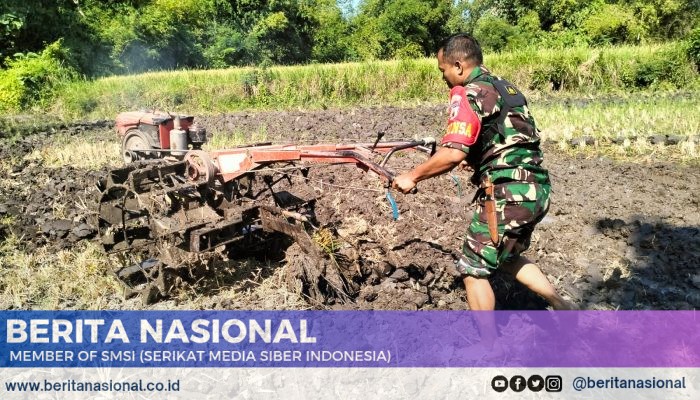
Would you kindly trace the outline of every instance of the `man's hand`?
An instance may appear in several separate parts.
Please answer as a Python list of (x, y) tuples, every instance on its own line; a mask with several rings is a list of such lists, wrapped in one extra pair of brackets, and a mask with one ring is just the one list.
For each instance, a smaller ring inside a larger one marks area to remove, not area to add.
[(405, 194), (409, 193), (417, 184), (415, 180), (411, 177), (410, 173), (405, 173), (395, 177), (392, 183), (392, 188), (396, 189)]
[(431, 158), (419, 165), (411, 171), (397, 176), (393, 182), (392, 187), (404, 193), (408, 193), (416, 186), (417, 182), (433, 177), (446, 172), (452, 169), (462, 162), (466, 158), (466, 154), (460, 150), (446, 147), (440, 147), (437, 151)]
[(473, 168), (468, 164), (466, 160), (464, 160), (460, 162), (459, 167), (460, 170), (470, 172), (474, 172)]

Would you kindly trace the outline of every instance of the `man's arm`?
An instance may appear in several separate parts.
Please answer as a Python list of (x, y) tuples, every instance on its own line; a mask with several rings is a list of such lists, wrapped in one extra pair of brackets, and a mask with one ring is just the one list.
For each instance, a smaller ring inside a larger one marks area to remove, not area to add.
[(444, 173), (451, 170), (462, 162), (466, 157), (466, 153), (458, 149), (446, 147), (440, 147), (432, 157), (412, 170), (396, 177), (393, 182), (393, 187), (404, 193), (409, 193), (415, 187), (418, 182)]

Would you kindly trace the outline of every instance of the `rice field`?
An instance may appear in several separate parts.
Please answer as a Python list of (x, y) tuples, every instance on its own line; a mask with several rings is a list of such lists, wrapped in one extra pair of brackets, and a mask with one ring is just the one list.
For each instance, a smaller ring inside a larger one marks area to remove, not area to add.
[[(112, 119), (119, 111), (135, 109), (164, 109), (202, 115), (257, 109), (268, 110), (296, 108), (317, 109), (340, 107), (356, 107), (393, 104), (406, 106), (444, 101), (447, 93), (434, 58), (417, 59), (259, 68), (250, 67), (209, 70), (166, 71), (79, 81), (67, 85), (48, 108), (51, 114), (69, 120)], [(575, 48), (564, 51), (545, 49), (526, 49), (516, 52), (486, 55), (484, 64), (498, 75), (511, 81), (532, 98), (545, 97), (596, 96), (600, 93), (625, 94), (642, 90), (670, 90), (697, 91), (700, 85), (697, 72), (687, 58), (682, 44), (672, 43), (659, 45), (600, 48)]]

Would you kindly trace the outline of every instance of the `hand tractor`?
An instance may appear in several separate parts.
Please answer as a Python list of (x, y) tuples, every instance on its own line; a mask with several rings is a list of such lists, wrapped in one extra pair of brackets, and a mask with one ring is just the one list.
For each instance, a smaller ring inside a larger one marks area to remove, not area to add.
[[(107, 253), (132, 254), (137, 251), (150, 252), (148, 260), (116, 271), (119, 278), (133, 288), (139, 287), (147, 291), (143, 301), (149, 302), (154, 296), (167, 294), (178, 271), (195, 263), (205, 261), (219, 252), (264, 246), (273, 233), (281, 233), (295, 240), (305, 252), (320, 257), (307, 230), (314, 227), (314, 206), (315, 194), (308, 183), (309, 168), (324, 164), (351, 164), (376, 175), (386, 183), (388, 197), (397, 218), (398, 211), (389, 190), (394, 174), (385, 164), (396, 151), (416, 150), (431, 154), (435, 151), (435, 139), (382, 142), (383, 133), (373, 143), (321, 144), (302, 145), (265, 143), (220, 150), (205, 151), (200, 148), (206, 141), (205, 129), (199, 127), (192, 117), (157, 113), (121, 113), (117, 121), (117, 129), (122, 138), (125, 166), (112, 170), (100, 184), (101, 196), (97, 223), (102, 244)], [(335, 287), (335, 297), (343, 297), (338, 277), (326, 276), (325, 280)]]

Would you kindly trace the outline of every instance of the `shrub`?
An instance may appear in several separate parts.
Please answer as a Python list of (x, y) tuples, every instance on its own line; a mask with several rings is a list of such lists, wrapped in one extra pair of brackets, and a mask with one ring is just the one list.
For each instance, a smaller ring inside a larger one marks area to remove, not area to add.
[(480, 18), (474, 32), (475, 37), (486, 51), (492, 51), (499, 52), (506, 49), (510, 40), (511, 42), (518, 35), (518, 29), (503, 19), (498, 17), (490, 15)]
[(569, 90), (579, 88), (579, 83), (577, 77), (579, 76), (578, 71), (579, 67), (585, 60), (576, 52), (558, 54), (537, 64), (533, 70), (531, 81), (530, 88), (534, 89), (553, 90), (557, 91), (562, 90)]
[(633, 86), (643, 88), (656, 85), (663, 82), (667, 82), (677, 87), (682, 87), (691, 81), (693, 73), (687, 61), (686, 55), (682, 46), (678, 45), (673, 47), (659, 52), (652, 57), (641, 61), (637, 66), (634, 76)]
[(644, 32), (632, 13), (627, 9), (621, 6), (613, 4), (606, 4), (598, 11), (589, 16), (583, 23), (583, 29), (594, 44), (602, 45), (609, 44), (617, 44), (636, 41)]
[(419, 44), (415, 43), (409, 43), (404, 46), (396, 50), (395, 55), (394, 53), (394, 58), (402, 59), (406, 59), (410, 60), (419, 58), (423, 56), (423, 50)]
[(48, 46), (39, 54), (31, 53), (16, 56), (13, 60), (9, 61), (7, 69), (0, 71), (0, 110), (6, 112), (17, 112), (29, 108), (36, 103), (40, 103), (48, 101), (59, 87), (76, 77), (76, 72), (63, 61), (69, 57), (66, 51), (62, 46), (62, 41), (60, 40)]
[(700, 26), (690, 33), (688, 40), (688, 44), (687, 53), (689, 60), (694, 63), (700, 73)]

